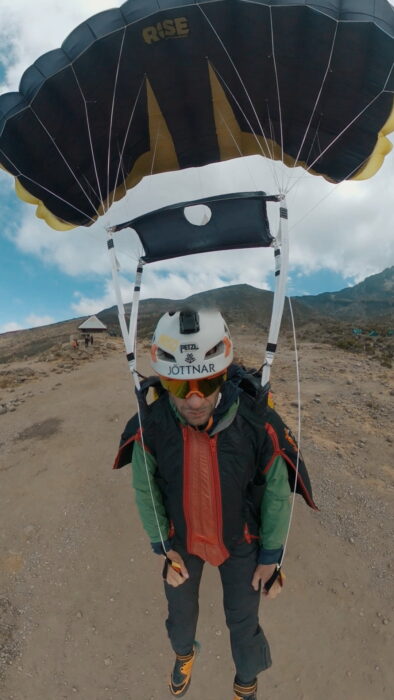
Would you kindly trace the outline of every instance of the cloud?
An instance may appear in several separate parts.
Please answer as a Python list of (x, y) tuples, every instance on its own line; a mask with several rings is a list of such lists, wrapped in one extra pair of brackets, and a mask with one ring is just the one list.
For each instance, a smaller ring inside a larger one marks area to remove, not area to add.
[[(113, 306), (116, 302), (115, 293), (113, 288), (111, 279), (106, 279), (103, 284), (104, 288), (103, 294), (99, 297), (93, 298), (85, 295), (78, 291), (73, 292), (75, 300), (71, 305), (72, 311), (78, 316), (88, 316), (93, 315), (106, 308)], [(130, 283), (123, 279), (121, 277), (119, 281), (122, 295), (126, 295), (128, 290), (130, 289)]]
[(80, 23), (92, 15), (112, 7), (118, 6), (123, 3), (117, 0), (84, 0), (40, 0), (33, 2), (26, 0), (1, 0), (0, 11), (0, 47), (0, 59), (5, 69), (5, 77), (4, 84), (0, 91), (18, 90), (19, 81), (24, 71), (37, 57), (45, 52), (59, 47), (67, 35)]
[[(223, 254), (219, 252), (207, 255), (197, 255), (186, 258), (167, 261), (165, 270), (162, 264), (155, 263), (144, 269), (141, 291), (141, 299), (158, 298), (183, 299), (195, 293), (232, 284), (248, 283), (266, 290), (269, 286), (260, 280), (266, 266), (267, 272), (273, 268), (273, 251), (254, 251), (255, 255), (260, 256), (261, 267), (250, 272), (247, 281), (241, 271), (245, 271), (248, 267), (248, 259), (249, 251), (237, 251), (235, 254), (231, 252)], [(116, 304), (115, 292), (111, 278), (106, 278), (103, 283), (103, 294), (92, 298), (78, 291), (74, 292), (75, 301), (71, 304), (72, 312), (79, 316), (91, 315)], [(123, 275), (119, 275), (119, 281), (123, 302), (126, 303), (132, 301), (133, 285), (132, 276), (128, 279)]]
[[(290, 177), (298, 176), (297, 185), (288, 195), (290, 241), (290, 269), (308, 274), (324, 268), (358, 281), (394, 263), (394, 216), (390, 188), (394, 180), (393, 159), (389, 157), (377, 175), (370, 180), (355, 183), (347, 182), (334, 186), (317, 177), (309, 176), (300, 169), (285, 172)], [(81, 228), (66, 232), (53, 231), (34, 216), (33, 207), (24, 205), (19, 228), (14, 226), (9, 234), (17, 248), (38, 258), (69, 275), (96, 275), (106, 279), (110, 273), (110, 262), (107, 251), (105, 225), (129, 220), (151, 210), (179, 201), (232, 191), (263, 189), (271, 194), (277, 192), (273, 178), (262, 157), (251, 158), (179, 173), (169, 173), (148, 178), (112, 207), (106, 216), (89, 228)], [(180, 289), (197, 290), (205, 284), (207, 289), (222, 284), (244, 282), (264, 287), (273, 267), (270, 252), (250, 251), (231, 251), (167, 261), (150, 266), (157, 274), (144, 274), (151, 290), (159, 296), (179, 296)], [(116, 250), (123, 274), (133, 276), (138, 258), (143, 251), (136, 235), (128, 229), (115, 235)], [(272, 232), (276, 234), (279, 206), (268, 203)]]
[(24, 327), (23, 326), (17, 322), (15, 322), (11, 321), (4, 324), (0, 325), (0, 333), (5, 333), (20, 330)]
[(37, 327), (54, 323), (54, 318), (48, 315), (39, 316), (35, 314), (31, 314), (25, 318), (25, 322), (29, 328)]
[[(394, 209), (392, 205), (392, 190), (394, 178), (394, 159), (391, 155), (374, 178), (361, 182), (345, 182), (334, 187), (318, 179), (316, 183), (310, 179), (297, 193), (298, 201), (294, 201), (294, 209), (289, 205), (290, 223), (291, 255), (292, 266), (308, 272), (314, 272), (323, 268), (339, 273), (357, 282), (394, 264)], [(297, 215), (303, 217), (301, 203), (306, 200), (310, 203), (303, 218), (297, 221)], [(309, 213), (316, 201), (319, 205)]]
[(39, 316), (35, 314), (31, 314), (26, 317), (20, 322), (11, 321), (0, 325), (0, 333), (3, 333), (42, 326), (51, 324), (55, 322), (54, 318), (48, 315)]
[(64, 232), (54, 231), (41, 221), (35, 217), (33, 207), (22, 205), (20, 225), (17, 229), (13, 227), (11, 232), (6, 225), (5, 233), (21, 252), (32, 255), (48, 265), (54, 266), (67, 275), (74, 276), (88, 274), (108, 275), (110, 271), (110, 265), (106, 245), (106, 235), (102, 227), (97, 226), (94, 230), (80, 228)]

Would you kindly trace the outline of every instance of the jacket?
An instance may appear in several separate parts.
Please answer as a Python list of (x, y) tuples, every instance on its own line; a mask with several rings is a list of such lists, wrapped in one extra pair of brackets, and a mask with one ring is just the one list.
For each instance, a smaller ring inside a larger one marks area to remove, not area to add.
[(133, 482), (136, 492), (136, 499), (142, 521), (156, 551), (159, 540), (172, 538), (188, 551), (218, 566), (230, 555), (232, 547), (242, 540), (260, 540), (260, 563), (272, 563), (278, 561), (288, 526), (290, 511), (289, 495), (291, 487), (299, 490), (311, 507), (316, 508), (312, 498), (309, 479), (303, 461), (299, 458), (299, 472), (296, 484), (295, 474), (297, 447), (290, 433), (276, 412), (269, 408), (259, 392), (252, 392), (243, 376), (243, 385), (232, 382), (214, 415), (215, 420), (211, 429), (208, 433), (183, 424), (166, 391), (145, 410), (141, 429), (135, 416), (129, 421), (122, 436), (121, 447), (113, 467), (118, 468), (133, 460)]

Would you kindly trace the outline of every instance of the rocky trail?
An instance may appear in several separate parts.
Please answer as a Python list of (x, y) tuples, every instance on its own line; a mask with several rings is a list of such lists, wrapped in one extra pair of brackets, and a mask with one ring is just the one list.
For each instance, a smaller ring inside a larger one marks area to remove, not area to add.
[[(165, 684), (173, 661), (164, 629), (165, 610), (161, 580), (161, 560), (153, 555), (138, 519), (127, 467), (116, 473), (110, 470), (123, 426), (134, 410), (133, 388), (119, 341), (100, 339), (94, 347), (74, 354), (66, 347), (0, 366), (0, 520), (0, 696), (2, 700), (160, 700), (170, 697)], [(261, 621), (272, 646), (273, 667), (260, 677), (260, 700), (392, 700), (394, 684), (393, 653), (393, 564), (392, 557), (394, 498), (393, 448), (394, 380), (392, 371), (375, 362), (322, 344), (306, 342), (300, 346), (302, 452), (309, 468), (319, 513), (311, 512), (298, 497), (285, 565), (286, 585), (278, 600), (261, 602)], [(202, 647), (187, 699), (208, 698), (231, 700), (233, 670), (217, 571), (206, 565), (201, 592), (201, 609), (198, 637)], [(285, 342), (279, 355), (272, 380), (277, 409), (297, 434), (297, 389), (293, 349)], [(234, 335), (244, 364), (256, 365), (257, 342), (250, 335), (234, 331)]]

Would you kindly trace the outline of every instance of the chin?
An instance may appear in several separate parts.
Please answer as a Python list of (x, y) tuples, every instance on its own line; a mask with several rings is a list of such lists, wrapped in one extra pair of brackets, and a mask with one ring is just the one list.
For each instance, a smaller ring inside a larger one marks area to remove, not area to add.
[(186, 417), (188, 423), (194, 427), (197, 427), (203, 425), (208, 422), (209, 416), (204, 416), (198, 418)]

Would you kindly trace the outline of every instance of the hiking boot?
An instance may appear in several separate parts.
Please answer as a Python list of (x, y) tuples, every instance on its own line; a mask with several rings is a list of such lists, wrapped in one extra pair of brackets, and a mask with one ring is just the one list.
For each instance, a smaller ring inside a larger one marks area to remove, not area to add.
[(184, 696), (190, 686), (192, 669), (194, 662), (199, 650), (199, 644), (194, 641), (193, 650), (190, 654), (185, 656), (181, 655), (176, 655), (176, 658), (173, 670), (171, 676), (169, 686), (170, 693), (174, 696), (180, 697)]
[(242, 685), (235, 681), (234, 682), (234, 696), (233, 700), (257, 700), (257, 679), (255, 682), (246, 686)]

